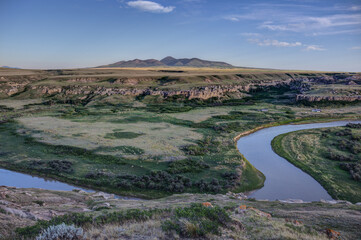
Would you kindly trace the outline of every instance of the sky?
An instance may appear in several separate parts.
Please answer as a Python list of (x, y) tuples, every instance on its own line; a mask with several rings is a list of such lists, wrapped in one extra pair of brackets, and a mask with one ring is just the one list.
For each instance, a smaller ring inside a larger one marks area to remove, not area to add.
[(122, 60), (155, 58), (160, 59), (169, 56), (180, 58), (198, 57), (203, 59), (225, 61), (236, 66), (287, 69), (338, 71), (361, 71), (361, 0), (212, 0), (157, 0), (151, 1), (131, 0), (0, 0), (0, 66), (43, 69), (93, 67)]

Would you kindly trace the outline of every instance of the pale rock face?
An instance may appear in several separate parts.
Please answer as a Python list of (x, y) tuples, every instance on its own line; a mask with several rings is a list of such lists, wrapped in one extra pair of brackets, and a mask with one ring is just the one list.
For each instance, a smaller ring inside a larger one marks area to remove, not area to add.
[(329, 101), (344, 101), (351, 102), (361, 100), (361, 95), (349, 96), (322, 96), (304, 95), (297, 95), (296, 98), (297, 101), (301, 101), (303, 100), (311, 102), (315, 102), (324, 100)]

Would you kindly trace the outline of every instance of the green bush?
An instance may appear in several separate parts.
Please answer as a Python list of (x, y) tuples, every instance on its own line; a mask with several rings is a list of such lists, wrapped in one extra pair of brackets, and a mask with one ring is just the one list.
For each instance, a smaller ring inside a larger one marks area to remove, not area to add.
[(52, 169), (51, 170), (56, 172), (63, 173), (61, 172), (69, 173), (73, 172), (73, 168), (72, 167), (73, 163), (69, 161), (65, 160), (53, 160), (48, 162), (48, 166)]
[(208, 136), (201, 140), (197, 141), (197, 145), (188, 145), (183, 147), (182, 150), (188, 155), (192, 155), (196, 156), (203, 155), (210, 153), (217, 153), (219, 150), (220, 143), (210, 136)]
[(131, 189), (132, 188), (148, 189), (161, 190), (169, 192), (184, 192), (185, 188), (191, 187), (192, 184), (189, 178), (183, 176), (177, 175), (171, 175), (170, 173), (163, 171), (154, 171), (149, 175), (138, 176), (134, 175), (122, 175), (118, 176), (118, 182), (117, 186), (119, 187)]
[(181, 160), (175, 161), (170, 163), (167, 170), (168, 172), (173, 174), (180, 173), (196, 172), (200, 172), (204, 169), (210, 168), (208, 167), (210, 166), (202, 161), (198, 161), (191, 159), (184, 159), (186, 160)]
[(170, 220), (164, 221), (162, 224), (162, 229), (167, 232), (172, 231), (176, 232), (183, 237), (189, 237), (194, 238), (203, 237), (209, 234), (214, 234), (221, 235), (221, 227), (228, 227), (232, 221), (228, 213), (224, 209), (217, 206), (212, 208), (208, 207), (205, 207), (200, 204), (193, 204), (189, 207), (183, 208), (176, 208), (173, 213), (173, 215)]

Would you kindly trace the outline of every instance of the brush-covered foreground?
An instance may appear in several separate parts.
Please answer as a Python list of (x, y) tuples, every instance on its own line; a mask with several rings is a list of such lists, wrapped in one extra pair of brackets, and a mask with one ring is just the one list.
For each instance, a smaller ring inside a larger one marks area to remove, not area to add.
[(71, 227), (58, 226), (56, 230), (70, 229), (74, 232), (82, 232), (78, 239), (187, 239), (191, 238), (218, 239), (328, 239), (332, 236), (337, 239), (338, 233), (342, 239), (358, 239), (361, 219), (360, 206), (345, 203), (331, 204), (317, 202), (313, 203), (294, 204), (277, 202), (262, 202), (251, 200), (241, 200), (234, 197), (220, 194), (215, 195), (201, 194), (182, 194), (156, 200), (117, 200), (106, 194), (78, 192), (49, 191), (36, 189), (16, 189), (3, 187), (0, 192), (6, 194), (6, 198), (0, 202), (0, 233), (3, 239), (33, 239), (52, 226), (57, 226), (63, 224), (75, 226)]
[(349, 124), (345, 127), (341, 127), (305, 130), (288, 133), (278, 136), (272, 141), (272, 146), (276, 153), (287, 159), (292, 163), (308, 173), (323, 185), (333, 198), (338, 199), (342, 199), (354, 202), (361, 202), (361, 124)]

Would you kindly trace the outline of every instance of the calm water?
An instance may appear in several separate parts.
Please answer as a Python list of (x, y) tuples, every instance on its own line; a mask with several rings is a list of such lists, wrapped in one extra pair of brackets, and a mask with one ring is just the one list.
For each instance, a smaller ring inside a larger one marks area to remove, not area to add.
[(273, 138), (281, 134), (294, 131), (307, 129), (328, 127), (343, 126), (350, 122), (356, 123), (360, 123), (361, 121), (336, 121), (338, 122), (321, 123), (297, 125), (286, 125), (268, 128), (260, 130), (250, 135), (240, 138), (237, 143), (238, 149), (249, 161), (253, 165), (265, 175), (266, 179), (264, 187), (252, 193), (250, 196), (257, 199), (279, 200), (290, 199), (301, 199), (305, 201), (318, 201), (322, 199), (327, 200), (331, 200), (332, 198), (320, 184), (310, 176), (281, 157), (272, 151), (271, 142)]
[[(33, 176), (4, 169), (0, 169), (0, 185), (10, 186), (20, 188), (36, 188), (49, 190), (66, 191), (70, 191), (76, 189), (82, 190), (88, 192), (96, 192), (90, 189), (86, 189), (61, 182), (53, 180)], [(115, 194), (115, 198), (122, 199), (139, 200), (139, 198), (120, 196)]]
[(94, 192), (94, 191), (87, 189), (85, 189), (57, 181), (33, 176), (8, 170), (2, 169), (0, 169), (0, 185), (10, 186), (20, 188), (39, 188), (49, 190), (53, 190), (70, 191), (74, 189), (79, 189), (88, 192)]

